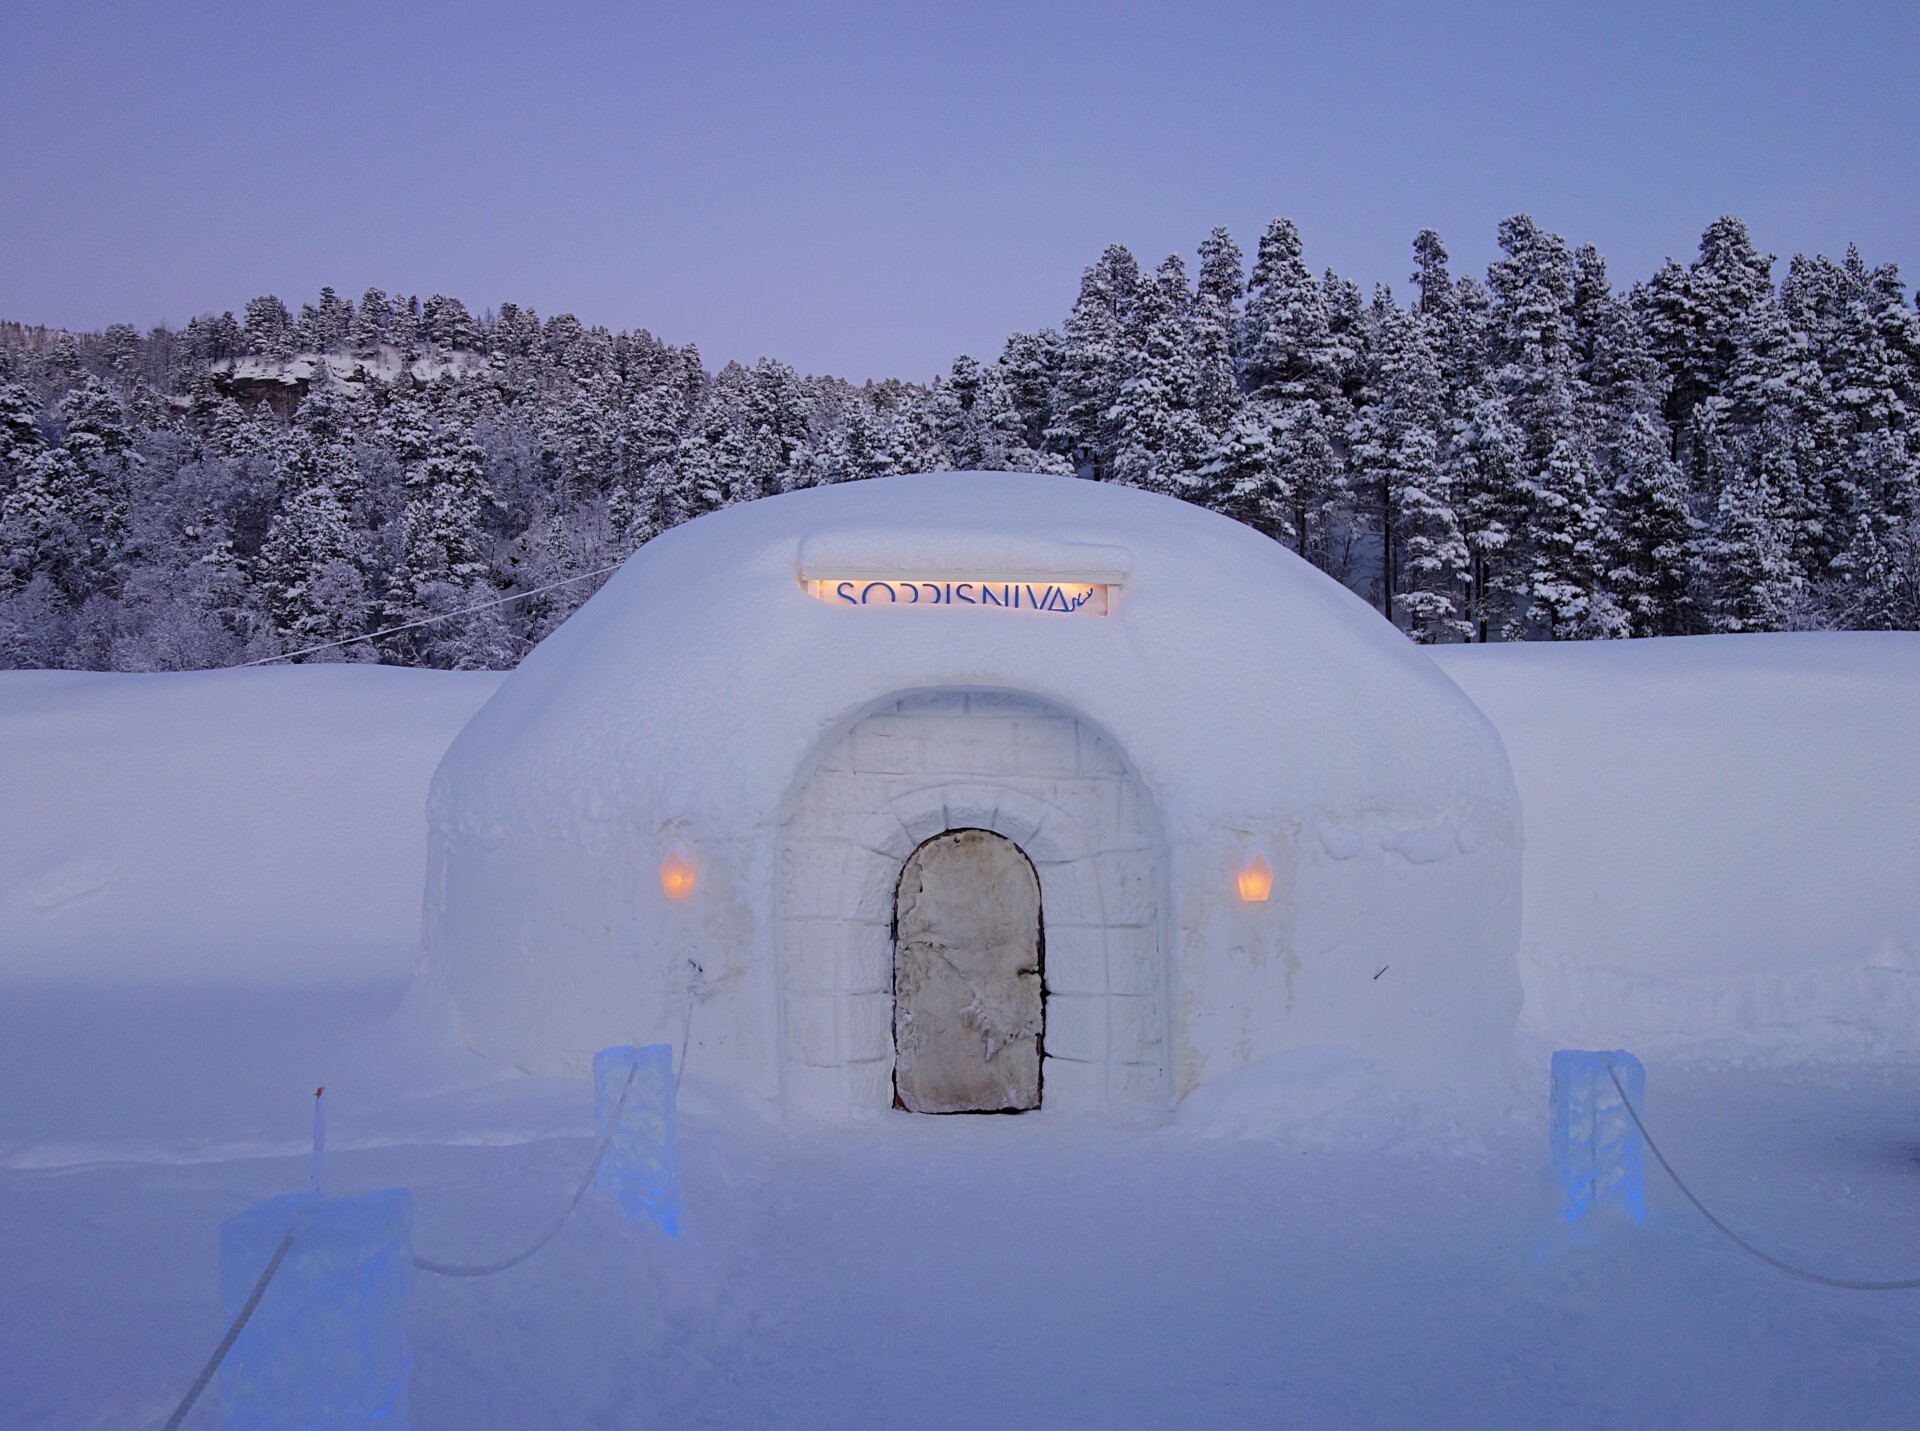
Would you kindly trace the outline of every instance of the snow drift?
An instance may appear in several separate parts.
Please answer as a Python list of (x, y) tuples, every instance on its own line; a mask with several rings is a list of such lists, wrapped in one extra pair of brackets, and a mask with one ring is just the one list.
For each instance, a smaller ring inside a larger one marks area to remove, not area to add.
[(456, 731), (499, 683), (498, 675), (411, 671), (358, 664), (176, 674), (0, 672), (0, 977), (10, 981), (114, 980), (129, 983), (279, 983), (403, 977), (417, 961), (419, 912), (425, 865), (425, 796), (430, 773)]
[(1500, 729), (1513, 764), (1527, 828), (1521, 960), (1527, 1028), (1560, 1045), (1735, 1056), (1869, 1055), (1920, 1051), (1920, 642), (1920, 634), (1810, 633), (1682, 638), (1610, 643), (1442, 648), (1436, 657)]

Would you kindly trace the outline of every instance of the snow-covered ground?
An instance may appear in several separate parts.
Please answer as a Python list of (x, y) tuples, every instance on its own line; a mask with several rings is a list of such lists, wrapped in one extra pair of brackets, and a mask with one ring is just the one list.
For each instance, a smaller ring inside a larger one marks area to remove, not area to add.
[[(1650, 1222), (1575, 1245), (1555, 1234), (1544, 1191), (1546, 1056), (1555, 1042), (1615, 1040), (1647, 1055), (1649, 1123), (1700, 1193), (1739, 1229), (1782, 1255), (1843, 1276), (1920, 1276), (1920, 1036), (1914, 1029), (1920, 638), (1818, 636), (1447, 653), (1447, 669), (1491, 715), (1510, 748), (1528, 819), (1527, 1019), (1509, 1090), (1487, 1102), (1412, 1105), (1355, 1057), (1312, 1049), (1202, 1091), (1169, 1127), (1143, 1132), (1051, 1117), (881, 1120), (855, 1129), (788, 1126), (690, 1079), (682, 1103), (682, 1237), (628, 1230), (598, 1197), (532, 1262), (484, 1281), (419, 1280), (414, 1307), (416, 1427), (1168, 1425), (1908, 1426), (1920, 1401), (1920, 1293), (1846, 1293), (1783, 1279), (1731, 1249), (1649, 1168)], [(566, 1200), (592, 1150), (586, 1085), (521, 1077), (472, 1057), (440, 1014), (410, 996), (427, 778), (447, 739), (494, 679), (332, 667), (188, 677), (0, 675), (0, 1426), (158, 1426), (222, 1331), (214, 1249), (219, 1220), (303, 1181), (310, 1090), (328, 1085), (331, 1191), (411, 1186), (421, 1253), (479, 1260), (529, 1240)], [(219, 1424), (211, 1393), (189, 1425)]]

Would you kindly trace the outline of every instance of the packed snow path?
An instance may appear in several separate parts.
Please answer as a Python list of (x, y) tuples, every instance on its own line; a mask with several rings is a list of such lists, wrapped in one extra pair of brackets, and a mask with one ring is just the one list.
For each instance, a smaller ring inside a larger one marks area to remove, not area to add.
[[(738, 1426), (1245, 1425), (1857, 1426), (1901, 1421), (1920, 1392), (1920, 1296), (1869, 1297), (1791, 1282), (1741, 1256), (1652, 1174), (1649, 1224), (1571, 1247), (1554, 1239), (1544, 1189), (1545, 1056), (1535, 1049), (1513, 1109), (1488, 1134), (1358, 1095), (1342, 1108), (1339, 1069), (1307, 1061), (1267, 1091), (1318, 1108), (1282, 1139), (1226, 1140), (1191, 1122), (1146, 1133), (1040, 1117), (887, 1120), (859, 1129), (781, 1128), (688, 1082), (682, 1123), (683, 1237), (633, 1231), (597, 1196), (537, 1258), (494, 1279), (418, 1283), (414, 1310), (416, 1427)], [(88, 1035), (75, 1032), (66, 998), (18, 1001), (6, 1017), (6, 1126), (0, 1130), (0, 1397), (9, 1427), (158, 1426), (223, 1326), (213, 1256), (219, 1219), (306, 1180), (304, 1105), (275, 1109), (264, 1092), (337, 1058), (327, 1178), (339, 1193), (403, 1184), (416, 1190), (416, 1250), (429, 1257), (477, 1258), (542, 1227), (592, 1152), (590, 1092), (583, 1083), (499, 1077), (449, 1046), (443, 1030), (387, 1017), (368, 999), (166, 1007), (156, 1022), (130, 994), (91, 1002)], [(1898, 1273), (1920, 1240), (1920, 1070), (1886, 1065), (1806, 1074), (1655, 1067), (1649, 1069), (1648, 1121), (1730, 1223), (1785, 1255), (1864, 1278)], [(219, 1424), (211, 1396), (187, 1425)]]

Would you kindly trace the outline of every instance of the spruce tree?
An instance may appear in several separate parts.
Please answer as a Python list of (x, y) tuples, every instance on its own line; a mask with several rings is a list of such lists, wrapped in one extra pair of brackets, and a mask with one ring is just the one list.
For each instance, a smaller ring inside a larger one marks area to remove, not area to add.
[(244, 312), (245, 325), (243, 339), (246, 351), (269, 358), (284, 358), (292, 355), (294, 338), (292, 319), (284, 303), (277, 296), (265, 295), (247, 301)]
[(1210, 509), (1229, 516), (1284, 544), (1296, 545), (1296, 534), (1293, 527), (1294, 499), (1273, 438), (1278, 418), (1276, 405), (1257, 399), (1243, 403), (1225, 434), (1209, 452), (1195, 476), (1194, 499)]
[(1705, 544), (1715, 566), (1714, 599), (1710, 616), (1712, 629), (1723, 632), (1777, 631), (1790, 628), (1806, 586), (1785, 534), (1785, 514), (1767, 464), (1741, 461), (1732, 440), (1722, 436), (1712, 439), (1707, 460), (1716, 470), (1718, 494), (1710, 536)]
[(1240, 324), (1240, 308), (1246, 287), (1243, 255), (1227, 229), (1215, 228), (1199, 248), (1200, 262), (1190, 320), (1195, 412), (1209, 446), (1224, 437), (1240, 404), (1235, 346)]
[(1249, 394), (1266, 402), (1272, 411), (1269, 432), (1281, 477), (1293, 503), (1289, 525), (1296, 550), (1325, 569), (1334, 565), (1330, 516), (1343, 503), (1342, 470), (1336, 444), (1343, 439), (1348, 413), (1343, 387), (1343, 357), (1329, 322), (1327, 293), (1305, 266), (1299, 233), (1290, 219), (1273, 220), (1259, 243), (1242, 322), (1240, 367)]
[(14, 381), (0, 381), (0, 504), (4, 502), (28, 462), (44, 449), (45, 441), (40, 429), (38, 405), (25, 387)]
[(1120, 385), (1125, 380), (1125, 331), (1133, 322), (1133, 311), (1142, 282), (1137, 262), (1126, 248), (1114, 244), (1083, 274), (1079, 293), (1064, 326), (1060, 389), (1053, 405), (1054, 427), (1049, 431), (1047, 445), (1099, 480), (1110, 476), (1118, 438), (1112, 420)]
[(437, 293), (428, 299), (421, 312), (421, 333), (425, 340), (445, 353), (481, 351), (483, 345), (479, 328), (461, 300)]
[(1445, 391), (1424, 323), (1416, 313), (1399, 308), (1384, 289), (1378, 291), (1371, 317), (1364, 400), (1353, 424), (1352, 455), (1373, 508), (1372, 523), (1382, 546), (1378, 601), (1389, 622), (1405, 618), (1410, 635), (1425, 644), (1466, 634), (1459, 601), (1468, 558), (1441, 452)]
[(391, 305), (385, 293), (377, 287), (369, 287), (363, 294), (348, 330), (348, 341), (352, 351), (363, 357), (372, 357), (388, 339), (392, 315)]
[(1117, 437), (1112, 477), (1126, 484), (1183, 496), (1203, 458), (1203, 428), (1197, 412), (1198, 382), (1190, 329), (1190, 296), (1183, 261), (1171, 254), (1141, 287), (1126, 334), (1125, 373), (1109, 417)]

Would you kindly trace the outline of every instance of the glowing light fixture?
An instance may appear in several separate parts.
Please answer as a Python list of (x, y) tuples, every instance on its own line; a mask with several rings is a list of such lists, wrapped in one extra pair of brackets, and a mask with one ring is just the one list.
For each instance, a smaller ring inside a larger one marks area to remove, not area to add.
[(1264, 854), (1255, 852), (1246, 859), (1237, 873), (1236, 880), (1238, 895), (1243, 902), (1261, 903), (1269, 901), (1274, 881), (1274, 870), (1271, 863)]
[(660, 878), (663, 894), (669, 901), (684, 901), (692, 895), (696, 884), (696, 871), (691, 856), (684, 845), (676, 842), (669, 848), (660, 865)]

